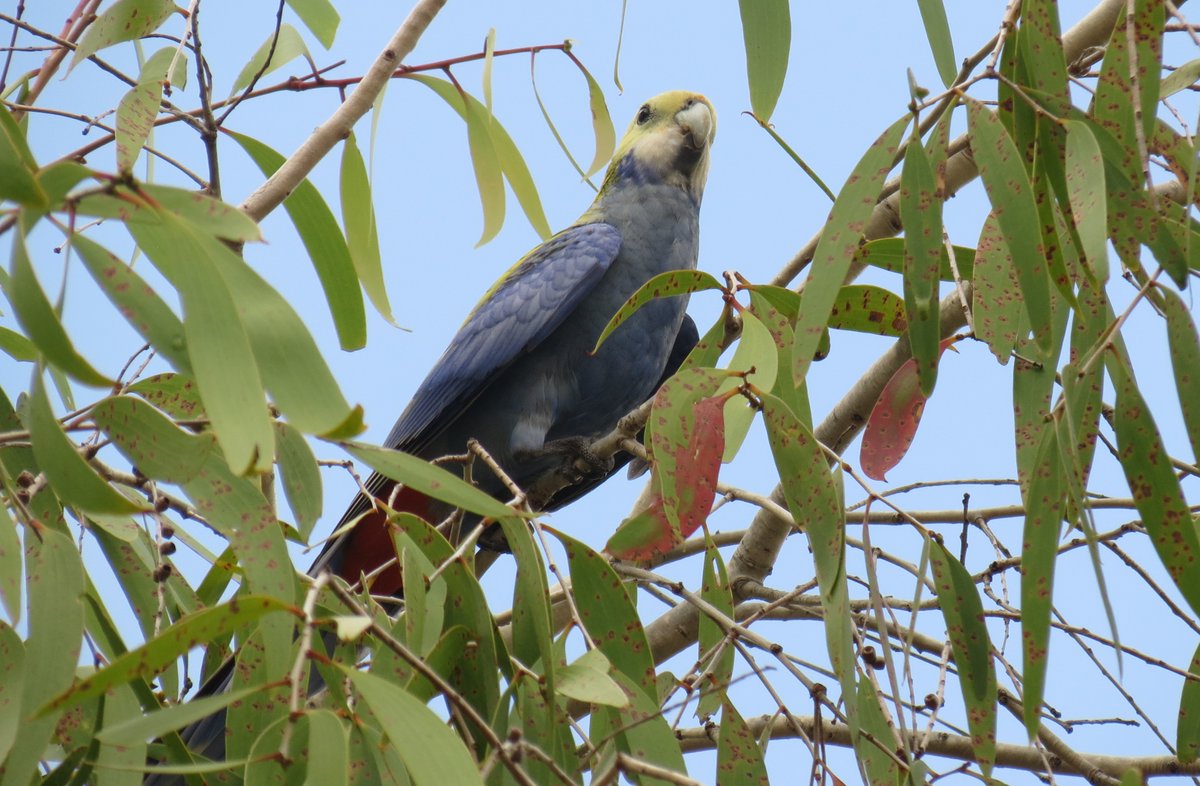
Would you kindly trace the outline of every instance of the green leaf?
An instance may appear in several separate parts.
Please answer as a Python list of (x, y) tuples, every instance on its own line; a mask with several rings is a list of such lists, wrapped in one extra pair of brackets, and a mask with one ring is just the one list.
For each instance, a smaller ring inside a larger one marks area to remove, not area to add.
[(324, 48), (329, 49), (333, 44), (340, 21), (340, 17), (336, 9), (330, 0), (286, 0), (288, 4), (308, 29), (318, 40)]
[[(934, 172), (928, 155), (918, 139), (913, 139), (906, 149), (901, 177), (900, 212), (905, 232), (905, 257), (904, 290), (910, 348), (917, 367), (921, 390), (927, 396), (931, 395), (936, 381), (940, 337), (938, 280), (943, 252), (942, 202), (937, 199)], [(922, 5), (922, 14), (933, 0), (927, 0)]]
[(1118, 359), (1108, 363), (1109, 375), (1117, 392), (1115, 426), (1120, 461), (1143, 523), (1171, 579), (1194, 610), (1200, 610), (1200, 573), (1195, 569), (1200, 562), (1200, 540), (1196, 524), (1151, 413), (1127, 367)]
[(490, 130), (490, 122), (485, 109), (464, 91), (447, 81), (420, 74), (407, 74), (406, 78), (413, 79), (430, 88), (459, 114), (467, 125), (468, 143), (483, 211), (484, 225), (478, 246), (490, 241), (499, 231), (503, 224), (505, 211), (505, 194), (503, 184), (503, 173)]
[(1160, 287), (1167, 326), (1167, 336), (1177, 393), (1194, 460), (1200, 463), (1200, 337), (1186, 305), (1178, 294), (1164, 287)]
[(997, 681), (982, 604), (972, 578), (965, 568), (940, 541), (933, 541), (930, 555), (940, 605), (952, 647), (967, 716), (975, 759), (981, 764), (985, 777), (990, 775), (996, 757), (996, 725)]
[(626, 676), (638, 688), (637, 692), (649, 697), (656, 696), (654, 662), (645, 633), (632, 600), (620, 578), (605, 558), (582, 543), (559, 532), (549, 530), (561, 541), (567, 553), (573, 591), (586, 631), (618, 673)]
[[(15, 522), (10, 517), (7, 506), (0, 506), (0, 606), (7, 614), (7, 618), (15, 624), (20, 622), (22, 610), (21, 590), (22, 584), (22, 549)], [(3, 760), (3, 751), (0, 751), (0, 760)], [(0, 678), (0, 685), (5, 681)], [(0, 719), (4, 713), (0, 711)]]
[(331, 438), (342, 438), (359, 434), (363, 429), (361, 406), (350, 407), (304, 322), (288, 302), (247, 264), (223, 244), (209, 237), (194, 237), (193, 250), (206, 252), (232, 294), (252, 347), (264, 385), (278, 408), (295, 426), (303, 431)]
[(850, 722), (852, 736), (857, 736), (857, 710), (854, 651), (845, 567), (845, 516), (840, 478), (830, 472), (828, 458), (809, 427), (798, 419), (779, 399), (769, 395), (763, 398), (763, 413), (772, 452), (788, 507), (798, 527), (807, 533), (815, 565), (825, 622), (826, 641), (831, 663), (840, 683)]
[(788, 0), (739, 0), (739, 6), (746, 57), (748, 83), (752, 108), (757, 118), (763, 122), (769, 121), (784, 85), (790, 52), (792, 26)]
[(1188, 679), (1183, 681), (1183, 685), (1177, 727), (1177, 744), (1179, 761), (1186, 764), (1196, 761), (1200, 753), (1200, 646), (1193, 655), (1188, 672), (1197, 679)]
[(77, 547), (67, 535), (56, 529), (44, 528), (38, 537), (26, 537), (25, 543), (28, 601), (28, 631), (25, 642), (24, 681), (18, 684), (21, 691), (19, 728), (5, 764), (6, 782), (26, 784), (30, 782), (52, 736), (57, 717), (34, 717), (36, 710), (57, 693), (67, 688), (74, 679), (84, 633), (84, 608), (80, 598), (84, 592), (85, 575)]
[(0, 199), (10, 199), (22, 205), (34, 208), (45, 208), (49, 201), (46, 193), (35, 177), (37, 166), (30, 151), (23, 132), (15, 121), (6, 107), (0, 107)]
[[(189, 58), (187, 48), (181, 52), (177, 46), (164, 46), (145, 59), (138, 77), (138, 83), (168, 83), (173, 87), (181, 90), (186, 88), (187, 83)], [(167, 70), (173, 66), (172, 73), (168, 75)]]
[(883, 699), (870, 679), (865, 674), (859, 678), (857, 697), (862, 729), (870, 733), (874, 740), (861, 736), (855, 741), (855, 749), (860, 763), (867, 776), (867, 782), (873, 786), (891, 786), (902, 783), (902, 775), (899, 764), (889, 752), (900, 745), (895, 729), (884, 712), (882, 704)]
[(907, 327), (904, 300), (890, 291), (877, 286), (852, 284), (842, 287), (833, 305), (828, 324), (829, 328), (895, 337), (903, 335)]
[(87, 28), (75, 51), (68, 70), (73, 69), (78, 63), (100, 50), (114, 44), (140, 38), (153, 32), (178, 9), (171, 0), (117, 0)]
[(427, 707), (398, 686), (376, 675), (339, 664), (390, 740), (390, 745), (400, 756), (415, 786), (439, 786), (448, 783), (467, 785), (484, 783), (470, 752), (444, 722)]
[(558, 693), (572, 699), (590, 704), (617, 707), (628, 706), (629, 699), (621, 688), (608, 674), (610, 667), (609, 661), (598, 648), (586, 652), (574, 662), (556, 670), (556, 687)]
[(353, 456), (381, 474), (421, 493), (467, 511), (495, 519), (500, 519), (523, 515), (453, 474), (425, 460), (400, 451), (356, 442), (341, 442), (342, 447)]
[(160, 213), (161, 222), (129, 222), (127, 227), (141, 248), (179, 292), (183, 305), (184, 332), (197, 385), (207, 414), (226, 458), (235, 472), (264, 471), (270, 467), (273, 441), (261, 376), (251, 343), (234, 298), (211, 253), (211, 248), (201, 243), (201, 236), (185, 223), (168, 213)]
[(719, 732), (716, 769), (718, 786), (728, 786), (752, 784), (767, 786), (769, 781), (762, 750), (750, 729), (731, 702), (725, 700), (722, 705), (721, 723)]
[(90, 365), (75, 349), (53, 306), (47, 298), (37, 279), (27, 253), (24, 234), (19, 226), (13, 231), (12, 266), (8, 289), (14, 313), (26, 335), (37, 347), (49, 363), (83, 383), (95, 387), (105, 387), (114, 383)]
[(230, 96), (249, 86), (253, 80), (271, 73), (300, 56), (309, 56), (309, 52), (300, 35), (290, 24), (285, 23), (271, 33), (239, 73), (230, 90)]
[(1053, 585), (1059, 536), (1063, 521), (1065, 495), (1064, 480), (1059, 454), (1056, 428), (1045, 428), (1025, 495), (1026, 513), (1023, 540), (1021, 576), (1021, 617), (1024, 671), (1023, 717), (1030, 740), (1036, 738), (1040, 723), (1048, 660)]
[[(726, 690), (730, 684), (734, 665), (735, 648), (732, 641), (727, 641), (725, 630), (705, 613), (699, 615), (698, 639), (699, 653), (697, 663), (701, 664), (704, 671), (704, 680), (698, 685), (701, 693), (696, 712), (697, 718), (706, 719), (723, 706), (727, 707)], [(733, 598), (726, 567), (720, 553), (707, 534), (701, 598), (721, 612), (729, 619), (735, 619)], [(715, 648), (723, 644), (721, 652), (714, 657)]]
[(349, 134), (343, 145), (340, 182), (341, 208), (348, 250), (360, 282), (377, 311), (391, 324), (395, 324), (385, 285), (371, 186), (366, 166), (353, 134)]
[(590, 354), (597, 352), (609, 335), (610, 335), (645, 304), (655, 299), (707, 290), (722, 289), (720, 282), (710, 274), (697, 270), (679, 270), (657, 274), (634, 292), (613, 316), (602, 331)]
[(190, 361), (187, 354), (183, 324), (170, 308), (130, 266), (103, 247), (78, 232), (71, 237), (71, 245), (78, 253), (89, 273), (111, 302), (137, 332), (161, 355), (182, 371), (190, 371)]
[(261, 686), (237, 691), (225, 691), (217, 694), (190, 699), (186, 702), (169, 706), (114, 725), (107, 725), (97, 733), (97, 739), (108, 745), (129, 745), (160, 737), (168, 732), (180, 729), (248, 697), (261, 690)]
[(204, 609), (185, 616), (166, 629), (160, 635), (123, 655), (55, 697), (39, 711), (39, 716), (73, 702), (102, 694), (114, 686), (125, 684), (136, 678), (152, 678), (197, 645), (247, 626), (269, 613), (285, 611), (298, 615), (298, 609), (275, 598), (263, 596), (240, 596), (218, 606)]
[(546, 569), (529, 527), (526, 523), (506, 516), (501, 522), (506, 542), (510, 547), (517, 565), (517, 576), (514, 584), (511, 651), (514, 658), (531, 667), (540, 661), (542, 678), (547, 690), (551, 694), (560, 687), (557, 682), (557, 659), (554, 653), (553, 640), (554, 632), (551, 621), (550, 593), (546, 578)]
[(1108, 265), (1105, 176), (1102, 155), (1096, 138), (1087, 123), (1072, 120), (1067, 122), (1066, 149), (1066, 174), (1071, 214), (1082, 245), (1081, 251), (1097, 281), (1106, 282), (1108, 277)]
[(111, 194), (103, 193), (89, 195), (78, 201), (77, 213), (104, 218), (115, 218), (127, 223), (158, 223), (164, 211), (188, 222), (200, 231), (226, 240), (240, 242), (262, 241), (260, 227), (241, 209), (196, 191), (147, 183), (139, 183), (134, 186), (116, 188)]
[[(881, 238), (864, 243), (856, 253), (856, 261), (903, 275), (905, 242), (904, 238)], [(971, 280), (973, 276), (973, 265), (976, 253), (974, 249), (960, 246), (953, 246), (955, 254), (955, 263), (963, 280)], [(939, 272), (940, 281), (955, 282), (955, 276), (947, 258), (943, 255)]]
[(120, 493), (99, 476), (63, 431), (52, 410), (44, 389), (41, 372), (35, 372), (29, 398), (28, 427), (35, 457), (53, 489), (65, 505), (76, 507), (85, 512), (104, 514), (129, 514), (148, 509)]
[(1001, 232), (1009, 249), (1021, 287), (1021, 297), (1032, 327), (1037, 348), (1045, 361), (1052, 347), (1049, 283), (1047, 272), (1047, 256), (1041, 238), (1041, 224), (1034, 198), (1033, 189), (1016, 146), (997, 116), (977, 101), (967, 99), (968, 117), (973, 150)]
[(139, 82), (124, 95), (118, 105), (116, 116), (115, 144), (117, 169), (123, 173), (131, 172), (152, 129), (162, 96), (162, 86), (158, 83)]
[(1187, 62), (1171, 71), (1162, 81), (1160, 87), (1160, 99), (1165, 99), (1178, 92), (1191, 87), (1200, 77), (1200, 57)]
[(302, 538), (307, 541), (323, 509), (323, 491), (319, 468), (310, 446), (301, 433), (289, 424), (276, 421), (274, 425), (276, 438), (275, 449), (283, 488), (288, 504), (296, 518), (297, 527)]
[(837, 197), (822, 233), (804, 286), (792, 353), (792, 378), (797, 387), (802, 384), (826, 328), (833, 305), (843, 285), (853, 257), (864, 235), (865, 227), (877, 201), (884, 178), (892, 166), (901, 138), (910, 118), (906, 116), (894, 123), (873, 143), (856, 166)]
[[(722, 395), (737, 388), (746, 380), (763, 390), (774, 390), (778, 370), (779, 353), (772, 334), (757, 317), (747, 311), (742, 314), (742, 332), (733, 356), (727, 365), (730, 371), (748, 373), (747, 377), (735, 376), (726, 377), (716, 394)], [(734, 394), (724, 404), (724, 448), (721, 460), (725, 463), (732, 461), (745, 440), (756, 413), (754, 408), (744, 396)]]
[[(350, 252), (330, 208), (310, 180), (304, 179), (284, 201), (284, 206), (306, 248), (322, 286), (338, 336), (341, 349), (351, 351), (362, 348), (366, 341), (366, 320), (362, 294)], [(283, 164), (284, 157), (257, 140), (243, 135), (227, 132), (246, 152), (265, 175), (270, 176)]]
[(4, 621), (0, 619), (0, 761), (5, 760), (20, 730), (22, 717), (21, 696), (24, 690), (25, 654), (24, 645), (19, 634)]
[(37, 349), (33, 343), (23, 335), (5, 327), (0, 327), (0, 349), (15, 360), (23, 362), (31, 362), (37, 359), (38, 355)]
[(1021, 302), (1020, 287), (1010, 249), (1001, 232), (994, 210), (986, 218), (980, 235), (975, 261), (975, 271), (972, 308), (976, 336), (986, 343), (1003, 366), (1007, 364), (1020, 337), (1027, 333), (1028, 318)]
[(129, 386), (126, 391), (137, 394), (175, 419), (180, 420), (195, 420), (204, 418), (204, 411), (193, 379), (186, 374), (164, 373), (141, 379)]
[(106, 398), (93, 407), (92, 417), (98, 428), (104, 432), (123, 455), (147, 477), (172, 483), (186, 483), (198, 474), (215, 448), (215, 443), (211, 434), (194, 434), (179, 428), (158, 410), (136, 397), (125, 395)]
[(595, 138), (595, 151), (593, 159), (584, 175), (585, 179), (600, 171), (607, 163), (612, 156), (615, 149), (616, 141), (615, 129), (611, 117), (602, 89), (586, 68), (580, 62), (575, 61), (587, 80), (589, 96), (589, 106), (593, 122), (593, 131)]
[(948, 87), (954, 83), (958, 70), (958, 63), (955, 57), (952, 38), (944, 6), (941, 0), (917, 0), (926, 33), (939, 75), (944, 86)]
[(305, 716), (308, 726), (308, 744), (303, 752), (307, 760), (306, 783), (315, 786), (345, 786), (349, 781), (349, 766), (350, 746), (347, 725), (333, 711), (326, 709), (308, 711)]

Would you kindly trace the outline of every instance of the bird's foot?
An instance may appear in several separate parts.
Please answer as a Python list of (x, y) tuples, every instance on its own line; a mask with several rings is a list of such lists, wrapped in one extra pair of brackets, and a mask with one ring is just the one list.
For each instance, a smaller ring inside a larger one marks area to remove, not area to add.
[(558, 472), (571, 484), (577, 483), (587, 478), (604, 476), (612, 471), (614, 464), (613, 456), (603, 457), (594, 452), (591, 447), (591, 440), (585, 437), (570, 437), (548, 442), (543, 447), (543, 453), (562, 456), (562, 464)]

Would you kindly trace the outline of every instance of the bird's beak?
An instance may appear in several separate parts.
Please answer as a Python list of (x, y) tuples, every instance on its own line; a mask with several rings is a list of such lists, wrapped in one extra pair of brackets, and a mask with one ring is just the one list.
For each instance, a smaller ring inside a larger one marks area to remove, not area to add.
[(685, 137), (685, 146), (694, 151), (699, 152), (712, 143), (715, 129), (715, 124), (712, 110), (706, 102), (700, 100), (696, 100), (676, 114), (676, 120), (681, 132)]

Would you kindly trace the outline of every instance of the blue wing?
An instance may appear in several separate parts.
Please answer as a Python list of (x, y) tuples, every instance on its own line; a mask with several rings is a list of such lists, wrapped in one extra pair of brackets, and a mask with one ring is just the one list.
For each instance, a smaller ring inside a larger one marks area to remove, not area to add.
[(445, 428), (461, 410), (482, 393), (496, 374), (536, 347), (570, 315), (608, 269), (620, 250), (621, 238), (617, 229), (603, 222), (572, 226), (552, 237), (521, 260), (475, 308), (415, 394), (384, 443), (388, 446), (415, 453)]

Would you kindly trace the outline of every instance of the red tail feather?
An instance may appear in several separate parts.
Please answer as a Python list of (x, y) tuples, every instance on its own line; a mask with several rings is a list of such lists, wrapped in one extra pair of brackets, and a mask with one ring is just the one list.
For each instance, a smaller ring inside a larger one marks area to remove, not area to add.
[[(340, 549), (344, 552), (335, 569), (338, 575), (352, 584), (363, 574), (369, 574), (385, 562), (395, 557), (395, 550), (386, 525), (386, 517), (382, 512), (373, 511), (363, 516)], [(393, 509), (428, 518), (430, 498), (414, 490), (403, 487), (393, 502)], [(371, 581), (371, 591), (376, 594), (389, 595), (398, 594), (402, 587), (401, 573), (398, 564), (392, 564)], [(386, 502), (392, 491), (393, 486), (389, 485), (382, 490), (379, 498)]]

